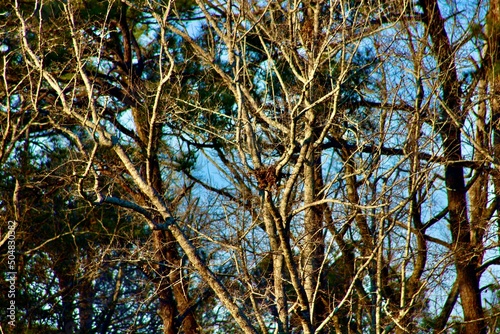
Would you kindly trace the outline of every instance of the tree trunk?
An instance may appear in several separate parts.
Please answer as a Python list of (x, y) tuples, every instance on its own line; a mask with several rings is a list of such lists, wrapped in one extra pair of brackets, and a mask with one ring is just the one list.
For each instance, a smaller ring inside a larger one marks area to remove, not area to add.
[(60, 262), (54, 266), (54, 270), (57, 277), (59, 281), (59, 288), (62, 293), (61, 297), (62, 301), (62, 321), (61, 326), (64, 334), (71, 334), (75, 333), (76, 325), (73, 313), (75, 308), (75, 298), (73, 289), (74, 269), (71, 265), (71, 259), (67, 258), (66, 259), (63, 254), (63, 258), (59, 260)]
[[(488, 74), (491, 114), (491, 122), (493, 125), (493, 160), (495, 164), (493, 171), (493, 180), (496, 202), (496, 213), (500, 212), (500, 168), (498, 167), (500, 164), (500, 4), (496, 1), (491, 0), (489, 11), (487, 18), (487, 25), (486, 29), (487, 37), (487, 51), (485, 68), (490, 69)], [(499, 220), (498, 233), (498, 240), (500, 240), (500, 222)]]
[(471, 235), (471, 226), (468, 219), (465, 181), (463, 167), (455, 163), (462, 160), (461, 142), (461, 129), (464, 116), (461, 112), (458, 77), (452, 47), (445, 28), (445, 23), (436, 0), (422, 0), (422, 6), (424, 13), (422, 18), (432, 39), (432, 50), (438, 64), (439, 70), (443, 104), (442, 108), (440, 133), (443, 143), (444, 154), (449, 162), (445, 167), (445, 181), (447, 192), (450, 230), (452, 238), (457, 278), (464, 316), (466, 334), (486, 333), (486, 328), (479, 287), (479, 278), (476, 272), (479, 262), (478, 256), (474, 253)]
[(163, 256), (167, 261), (169, 282), (172, 286), (173, 293), (177, 306), (177, 312), (178, 312), (176, 320), (177, 330), (182, 328), (183, 332), (187, 334), (198, 333), (199, 331), (198, 325), (194, 315), (192, 306), (186, 293), (187, 291), (187, 287), (182, 277), (182, 268), (181, 259), (177, 250), (177, 244), (170, 231), (166, 230), (162, 238), (164, 239), (163, 250)]
[(273, 266), (273, 284), (278, 317), (277, 321), (278, 333), (289, 333), (288, 324), (288, 313), (287, 300), (285, 288), (285, 281), (283, 277), (284, 271), (284, 258), (280, 250), (280, 244), (276, 229), (272, 215), (266, 207), (264, 207), (264, 203), (262, 203), (264, 210), (264, 220), (267, 233), (270, 241), (270, 245), (273, 255), (272, 254)]
[[(308, 298), (311, 315), (311, 320), (314, 328), (320, 324), (325, 315), (325, 309), (322, 304), (321, 291), (316, 291), (317, 286), (321, 288), (322, 284), (318, 284), (318, 280), (321, 280), (320, 272), (324, 257), (323, 217), (323, 205), (314, 205), (306, 210), (305, 215), (305, 242), (303, 254), (304, 272), (304, 287)], [(321, 155), (311, 147), (309, 155), (304, 165), (304, 205), (311, 204), (320, 199), (317, 194), (323, 186), (321, 168)]]
[[(182, 271), (179, 252), (176, 245), (175, 239), (170, 231), (153, 231), (153, 237), (155, 250), (156, 270), (160, 278), (157, 284), (158, 294), (160, 302), (160, 308), (159, 313), (162, 318), (164, 327), (164, 333), (178, 333), (182, 327), (184, 333), (189, 334), (199, 333), (199, 331), (192, 306), (186, 293), (187, 289), (181, 279)], [(145, 111), (133, 108), (134, 121), (136, 125), (139, 137), (144, 144), (152, 141), (148, 151), (143, 153), (147, 161), (142, 167), (142, 177), (147, 183), (151, 185), (158, 194), (162, 193), (163, 186), (160, 168), (157, 155), (157, 149), (159, 138), (157, 134), (159, 132), (156, 126), (149, 127), (149, 118), (144, 115)]]
[(153, 236), (155, 251), (155, 260), (157, 264), (155, 269), (159, 277), (156, 286), (158, 296), (160, 304), (158, 313), (162, 319), (164, 332), (166, 334), (175, 334), (177, 330), (175, 323), (175, 318), (177, 315), (177, 310), (172, 289), (172, 282), (170, 282), (166, 260), (168, 252), (165, 240), (165, 231), (153, 231)]
[(94, 302), (95, 292), (91, 282), (85, 277), (83, 282), (79, 286), (80, 301), (79, 305), (80, 323), (80, 333), (83, 334), (92, 332), (92, 328), (94, 317)]

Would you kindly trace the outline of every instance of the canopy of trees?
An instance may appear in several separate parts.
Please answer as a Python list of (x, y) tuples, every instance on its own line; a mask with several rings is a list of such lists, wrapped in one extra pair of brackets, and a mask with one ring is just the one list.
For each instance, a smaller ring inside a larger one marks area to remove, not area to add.
[[(15, 325), (2, 321), (0, 331), (18, 333), (452, 333), (481, 334), (499, 332), (500, 322), (500, 3), (492, 0), (296, 0), (284, 1), (220, 0), (10, 0), (0, 3), (0, 206), (1, 320), (11, 302), (15, 300)], [(15, 270), (9, 267), (9, 226), (15, 226)], [(16, 273), (15, 298), (9, 297), (11, 271)]]

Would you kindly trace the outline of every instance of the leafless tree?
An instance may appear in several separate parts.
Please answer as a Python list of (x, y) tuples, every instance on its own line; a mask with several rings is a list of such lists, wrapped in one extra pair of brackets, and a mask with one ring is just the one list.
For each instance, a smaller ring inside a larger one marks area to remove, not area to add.
[[(111, 265), (113, 257), (138, 266), (154, 285), (164, 333), (240, 330), (244, 332), (381, 333), (445, 332), (451, 327), (463, 333), (495, 332), (497, 313), (483, 302), (493, 300), (481, 283), (494, 290), (498, 242), (499, 136), (496, 68), (498, 61), (498, 5), (479, 2), (441, 4), (434, 0), (249, 2), (200, 0), (155, 2), (122, 0), (96, 4), (73, 1), (27, 4), (15, 2), (5, 10), (10, 15), (4, 36), (18, 36), (19, 49), (6, 51), (3, 60), (2, 127), (4, 131), (0, 160), (7, 167), (23, 142), (26, 152), (33, 149), (35, 134), (69, 144), (57, 167), (46, 168), (40, 180), (53, 180), (49, 175), (60, 175), (71, 197), (85, 204), (83, 211), (110, 205), (135, 229), (143, 224), (151, 230), (151, 240), (120, 232), (121, 241), (105, 252), (97, 247), (108, 239), (98, 239), (82, 253), (77, 246), (64, 263), (72, 264), (71, 256), (87, 258), (87, 269), (100, 257), (113, 274), (114, 292), (120, 291), (126, 266)], [(53, 267), (61, 290), (67, 290), (78, 268)], [(79, 294), (67, 294), (66, 304), (74, 305), (74, 298), (93, 299), (88, 294), (95, 280), (89, 272)], [(93, 303), (80, 310), (80, 329), (92, 331)], [(19, 220), (20, 201), (13, 196), (5, 207)], [(9, 187), (25, 193), (31, 184), (21, 177)], [(109, 329), (110, 316), (101, 317), (101, 333)], [(112, 311), (119, 304), (113, 293), (107, 303)], [(42, 239), (31, 244), (31, 253), (45, 245)], [(68, 236), (76, 235), (72, 223), (68, 223)], [(27, 160), (19, 173), (29, 167)]]

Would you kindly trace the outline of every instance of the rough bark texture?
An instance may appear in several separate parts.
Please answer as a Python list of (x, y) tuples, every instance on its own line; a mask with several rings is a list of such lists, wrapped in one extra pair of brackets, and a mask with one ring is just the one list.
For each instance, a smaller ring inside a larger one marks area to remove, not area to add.
[(288, 333), (288, 315), (287, 298), (285, 289), (284, 272), (284, 258), (280, 251), (280, 245), (276, 230), (271, 213), (266, 209), (264, 212), (264, 219), (266, 231), (269, 237), (271, 249), (273, 253), (272, 259), (273, 261), (273, 282), (278, 318), (278, 332), (284, 333)]
[[(153, 231), (153, 243), (155, 247), (155, 259), (157, 263), (156, 268), (157, 273), (160, 277), (157, 283), (157, 289), (160, 302), (160, 307), (158, 313), (162, 317), (165, 333), (177, 333), (182, 328), (185, 333), (198, 333), (199, 329), (193, 313), (195, 311), (190, 306), (189, 299), (185, 292), (186, 290), (180, 277), (181, 273), (179, 252), (177, 248), (175, 240), (171, 232), (167, 230), (165, 231)], [(156, 127), (149, 127), (148, 118), (135, 108), (134, 111), (134, 120), (137, 126), (139, 137), (143, 143), (147, 143), (153, 137), (149, 152), (144, 152), (149, 162), (142, 167), (142, 178), (148, 182), (154, 189), (157, 194), (161, 194), (163, 188), (160, 168), (157, 156), (158, 137)], [(178, 320), (179, 315), (183, 319)]]
[[(500, 210), (500, 124), (500, 5), (498, 1), (491, 0), (489, 11), (487, 18), (487, 25), (486, 29), (488, 42), (485, 68), (489, 69), (488, 74), (490, 101), (491, 99), (491, 122), (493, 125), (493, 160), (495, 163), (495, 167), (493, 171), (493, 179), (496, 202), (497, 214)], [(500, 221), (498, 229), (500, 231)], [(498, 237), (500, 240), (500, 232)]]
[(462, 153), (461, 130), (463, 119), (459, 97), (459, 85), (456, 67), (454, 61), (454, 54), (445, 27), (445, 23), (436, 0), (422, 0), (421, 4), (424, 11), (423, 20), (428, 30), (432, 43), (432, 50), (438, 64), (440, 75), (442, 98), (441, 127), (441, 136), (445, 156), (449, 162), (445, 167), (445, 181), (447, 189), (450, 232), (452, 236), (454, 254), (457, 273), (457, 278), (464, 316), (466, 334), (486, 333), (486, 328), (479, 287), (479, 279), (476, 273), (479, 263), (479, 258), (473, 251), (473, 244), (471, 238), (471, 227), (468, 216), (464, 172), (463, 167), (453, 162), (462, 161)]
[[(321, 267), (323, 263), (324, 253), (323, 215), (324, 205), (313, 205), (305, 212), (305, 241), (303, 258), (304, 266), (304, 285), (309, 302), (309, 306), (312, 314), (311, 320), (314, 327), (321, 323), (325, 315), (325, 308), (322, 301), (322, 290), (316, 291), (318, 285), (320, 287), (324, 284), (318, 284), (318, 281), (323, 279), (320, 274)], [(322, 169), (321, 156), (311, 147), (309, 154), (304, 165), (304, 186), (305, 188), (304, 201), (307, 206), (321, 199), (318, 195), (323, 186), (321, 167)]]

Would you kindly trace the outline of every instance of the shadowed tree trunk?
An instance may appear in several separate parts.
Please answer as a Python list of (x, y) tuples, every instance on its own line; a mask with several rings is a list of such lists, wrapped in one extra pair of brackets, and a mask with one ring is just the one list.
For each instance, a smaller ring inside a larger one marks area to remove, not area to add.
[[(490, 6), (487, 18), (486, 34), (487, 42), (487, 51), (485, 57), (485, 68), (488, 69), (487, 74), (487, 79), (489, 83), (489, 98), (491, 102), (491, 122), (493, 126), (493, 159), (495, 166), (493, 173), (493, 179), (496, 207), (496, 211), (500, 212), (500, 122), (500, 2), (492, 0), (488, 2)], [(498, 238), (500, 241), (500, 220), (498, 220)]]
[(463, 166), (453, 162), (463, 161), (461, 131), (465, 117), (462, 113), (459, 95), (459, 83), (456, 66), (454, 60), (454, 54), (445, 27), (445, 23), (436, 0), (422, 0), (421, 4), (424, 11), (423, 20), (427, 27), (432, 41), (432, 49), (439, 67), (442, 99), (440, 133), (445, 157), (449, 162), (445, 167), (445, 182), (447, 190), (449, 222), (453, 243), (453, 248), (458, 286), (463, 309), (466, 333), (471, 334), (486, 333), (486, 328), (479, 287), (479, 277), (476, 272), (480, 264), (480, 258), (474, 249), (475, 245), (471, 237), (472, 230), (467, 211), (467, 201)]

